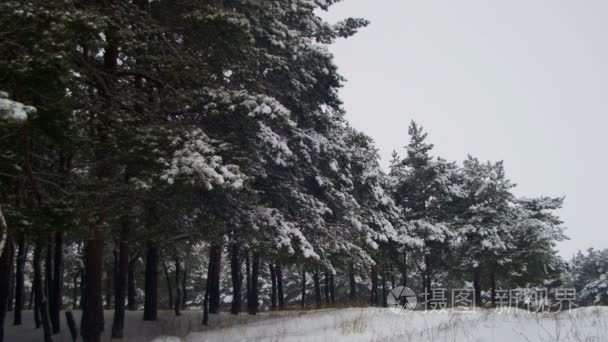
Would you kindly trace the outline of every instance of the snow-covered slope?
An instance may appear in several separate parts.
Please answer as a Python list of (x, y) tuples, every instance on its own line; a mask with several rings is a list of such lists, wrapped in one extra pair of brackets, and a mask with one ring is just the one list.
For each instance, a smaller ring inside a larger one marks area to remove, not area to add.
[(458, 314), (414, 312), (404, 316), (396, 315), (385, 309), (366, 308), (320, 311), (303, 315), (297, 313), (284, 317), (258, 321), (254, 323), (200, 333), (192, 333), (183, 339), (187, 342), (220, 341), (326, 341), (334, 342), (349, 341), (449, 341), (453, 342), (472, 341), (490, 342), (541, 341), (608, 341), (608, 307), (596, 307), (573, 310), (570, 315), (566, 312), (559, 314), (534, 314), (521, 310), (509, 313), (498, 313), (493, 310), (484, 310), (471, 314)]
[[(412, 312), (404, 316), (395, 315), (387, 309), (365, 308), (333, 309), (303, 312), (299, 311), (264, 313), (256, 316), (242, 315), (237, 317), (227, 314), (211, 315), (210, 329), (204, 331), (200, 323), (202, 315), (199, 311), (187, 311), (180, 317), (174, 317), (170, 311), (160, 313), (159, 322), (142, 322), (140, 312), (128, 312), (124, 342), (153, 342), (260, 341), (404, 341), (420, 342), (431, 341), (461, 342), (468, 341), (480, 342), (549, 341), (570, 341), (593, 342), (608, 341), (608, 307), (588, 307), (558, 314), (534, 314), (521, 310), (504, 313), (498, 313), (493, 310), (481, 310), (472, 314), (436, 313)], [(42, 331), (34, 328), (31, 312), (25, 312), (25, 325), (18, 327), (7, 325), (6, 342), (33, 342), (42, 340)], [(103, 341), (110, 341), (109, 334), (112, 311), (106, 311), (106, 331)], [(71, 341), (65, 328), (62, 334), (53, 338), (58, 342)], [(79, 319), (79, 312), (74, 315)]]

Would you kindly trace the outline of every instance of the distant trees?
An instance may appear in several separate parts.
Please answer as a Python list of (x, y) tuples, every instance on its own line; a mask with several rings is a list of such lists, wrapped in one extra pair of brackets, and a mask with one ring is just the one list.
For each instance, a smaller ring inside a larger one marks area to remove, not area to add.
[(427, 134), (413, 121), (409, 128), (410, 142), (406, 148), (407, 155), (402, 159), (395, 153), (391, 166), (392, 189), (396, 203), (400, 205), (404, 219), (409, 228), (410, 235), (420, 241), (416, 248), (406, 249), (422, 276), (421, 282), (423, 290), (431, 288), (435, 282), (445, 285), (449, 282), (456, 283), (468, 280), (455, 273), (468, 275), (473, 285), (477, 304), (481, 304), (481, 288), (491, 288), (490, 297), (493, 305), (495, 300), (495, 292), (498, 285), (515, 287), (540, 284), (547, 279), (556, 278), (563, 269), (563, 263), (556, 253), (556, 242), (564, 239), (562, 222), (553, 212), (562, 207), (563, 199), (543, 197), (531, 199), (515, 197), (511, 191), (515, 186), (506, 176), (503, 163), (480, 162), (477, 158), (469, 156), (460, 167), (455, 163), (430, 156), (433, 146), (426, 142)]
[(608, 305), (608, 249), (598, 250), (591, 248), (585, 252), (579, 251), (568, 264), (568, 268), (563, 278), (565, 285), (576, 289), (581, 295), (581, 304)]

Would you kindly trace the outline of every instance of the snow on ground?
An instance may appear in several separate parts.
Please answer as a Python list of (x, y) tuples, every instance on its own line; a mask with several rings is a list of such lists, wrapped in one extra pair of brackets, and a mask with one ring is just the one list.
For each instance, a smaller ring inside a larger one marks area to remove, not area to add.
[[(405, 316), (395, 315), (387, 309), (371, 308), (332, 309), (312, 311), (291, 311), (260, 314), (254, 317), (244, 314), (237, 317), (227, 314), (211, 315), (210, 328), (204, 331), (200, 323), (202, 315), (199, 311), (188, 311), (178, 318), (174, 317), (170, 311), (160, 313), (158, 322), (142, 322), (142, 312), (128, 312), (124, 341), (135, 342), (183, 342), (282, 341), (329, 341), (333, 342), (350, 341), (367, 341), (458, 342), (471, 341), (475, 342), (554, 341), (568, 341), (593, 342), (608, 341), (608, 307), (589, 307), (560, 313), (535, 314), (520, 310), (507, 313), (490, 310), (479, 310), (473, 314), (412, 312)], [(16, 328), (8, 323), (6, 341), (32, 342), (41, 340), (42, 330), (33, 328), (31, 312), (25, 312), (25, 325)], [(106, 316), (106, 330), (103, 341), (109, 341), (112, 311), (107, 311)], [(54, 341), (60, 342), (69, 341), (67, 330), (55, 337)], [(75, 315), (78, 320), (80, 315), (75, 311)]]
[(245, 325), (238, 325), (223, 329), (217, 329), (202, 333), (192, 333), (183, 340), (187, 342), (220, 341), (329, 341), (333, 342), (348, 341), (444, 341), (459, 342), (463, 341), (498, 342), (531, 341), (582, 341), (591, 342), (608, 341), (608, 307), (590, 307), (557, 314), (533, 314), (523, 310), (513, 311), (509, 313), (498, 313), (494, 310), (480, 310), (472, 314), (452, 313), (435, 313), (413, 312), (403, 316), (396, 315), (386, 309), (372, 308), (360, 308), (320, 311), (304, 315), (295, 314), (291, 316), (264, 320)]

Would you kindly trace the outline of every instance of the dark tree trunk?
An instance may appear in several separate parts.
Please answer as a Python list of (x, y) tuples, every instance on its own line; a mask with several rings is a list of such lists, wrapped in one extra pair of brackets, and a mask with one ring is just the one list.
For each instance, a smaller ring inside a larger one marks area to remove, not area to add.
[(135, 272), (135, 262), (138, 260), (136, 259), (129, 261), (128, 266), (127, 293), (127, 297), (128, 303), (127, 307), (129, 311), (133, 311), (137, 310), (136, 295)]
[(351, 262), (349, 272), (349, 282), (350, 288), (349, 297), (352, 304), (356, 301), (356, 286), (354, 268), (354, 266)]
[(48, 303), (48, 311), (53, 333), (54, 334), (60, 330), (59, 321), (59, 317), (55, 315), (57, 311), (55, 307), (56, 307), (54, 291), (54, 274), (55, 276), (54, 267), (54, 238), (53, 238), (55, 234), (51, 234), (49, 238), (46, 250), (45, 269), (45, 296)]
[(120, 240), (118, 243), (118, 252), (117, 271), (114, 278), (115, 283), (114, 288), (115, 293), (114, 296), (115, 301), (114, 306), (114, 312), (111, 336), (113, 338), (122, 338), (124, 334), (125, 308), (127, 280), (129, 264), (129, 247), (127, 237), (128, 223), (123, 221), (123, 229)]
[(242, 295), (241, 291), (242, 285), (242, 279), (241, 264), (239, 254), (239, 247), (237, 243), (233, 243), (231, 247), (231, 272), (233, 291), (233, 295), (231, 307), (231, 314), (236, 315), (240, 314), (241, 308), (241, 301)]
[(13, 310), (13, 305), (15, 293), (15, 269), (14, 265), (15, 253), (15, 249), (11, 241), (11, 245), (9, 258), (10, 262), (9, 263), (8, 278), (9, 284), (8, 288), (7, 309), (9, 312)]
[[(10, 237), (6, 231), (2, 231), (7, 235), (3, 236), (0, 236), (0, 239), (6, 237), (4, 248), (0, 252), (0, 342), (4, 341), (4, 333), (5, 319), (7, 312), (10, 287), (9, 281), (10, 277), (10, 269), (12, 262), (12, 252), (13, 246)], [(1, 216), (0, 220), (5, 220)], [(2, 229), (6, 229), (4, 226)]]
[(302, 271), (301, 290), (301, 307), (303, 310), (305, 306), (306, 294), (306, 272), (304, 266)]
[(78, 336), (78, 332), (77, 327), (72, 311), (67, 311), (65, 312), (66, 320), (70, 333), (73, 342), (76, 342)]
[(209, 296), (208, 289), (209, 284), (207, 281), (206, 288), (203, 303), (203, 314), (202, 325), (206, 326), (208, 325), (209, 315), (208, 304), (209, 300)]
[[(84, 268), (81, 268), (79, 273), (80, 275), (80, 287), (79, 285), (80, 291), (80, 299), (79, 306), (81, 310), (84, 310), (84, 307), (86, 299), (86, 274)], [(83, 261), (85, 261), (87, 256), (83, 256)]]
[(249, 315), (256, 315), (258, 311), (258, 306), (259, 290), (258, 286), (259, 274), (259, 266), (260, 262), (258, 253), (252, 253), (251, 288), (251, 297), (248, 302), (249, 306)]
[(379, 304), (378, 297), (378, 275), (377, 268), (376, 266), (372, 266), (371, 273), (371, 284), (370, 299), (370, 303), (372, 306), (376, 306)]
[(403, 253), (402, 280), (402, 284), (405, 288), (407, 285), (407, 252), (404, 251)]
[(63, 304), (63, 292), (62, 294), (63, 285), (63, 231), (59, 229), (55, 234), (54, 257), (52, 291), (51, 290), (52, 297), (50, 301), (52, 304), (50, 307), (50, 313), (53, 329), (53, 333), (56, 334), (60, 333), (61, 325), (61, 311)]
[(386, 274), (383, 268), (382, 281), (382, 306), (384, 307), (388, 307), (387, 298), (387, 285)]
[(84, 342), (99, 342), (104, 328), (103, 303), (102, 293), (103, 255), (104, 242), (101, 231), (101, 226), (106, 219), (101, 219), (94, 228), (92, 226), (92, 237), (87, 241), (85, 261), (85, 286), (84, 305), (81, 326), (81, 334)]
[(280, 262), (277, 262), (275, 267), (277, 280), (277, 285), (278, 305), (280, 310), (286, 309), (285, 308), (284, 298), (283, 285), (283, 277), (282, 268)]
[(75, 273), (73, 279), (73, 284), (72, 303), (72, 310), (76, 310), (77, 309), (78, 295), (78, 281), (79, 273)]
[[(36, 299), (36, 295), (37, 289), (41, 284), (42, 281), (41, 276), (41, 272), (34, 272), (34, 277), (31, 291), (30, 302), (30, 307), (33, 299), (34, 305), (34, 314), (35, 326), (37, 330), (42, 324), (40, 315), (40, 311), (41, 311), (39, 306), (40, 302)], [(41, 262), (41, 252), (36, 250), (41, 248), (37, 242), (34, 247), (34, 258), (32, 262), (32, 267), (35, 269), (34, 265)]]
[(48, 303), (47, 299), (44, 293), (44, 285), (42, 279), (41, 253), (42, 251), (42, 242), (38, 241), (35, 252), (34, 259), (34, 271), (35, 275), (39, 280), (36, 285), (35, 288), (36, 293), (35, 297), (36, 305), (39, 309), (43, 329), (44, 341), (47, 342), (52, 342), (52, 333), (51, 324), (49, 316), (49, 312)]
[(144, 310), (144, 321), (156, 321), (157, 317), (158, 303), (157, 304), (158, 288), (158, 271), (159, 253), (158, 248), (154, 245), (149, 245), (146, 254), (145, 277), (145, 287)]
[(324, 288), (325, 302), (326, 306), (329, 306), (331, 302), (330, 301), (330, 288), (329, 273), (327, 272), (325, 272), (324, 277)]
[(391, 288), (395, 288), (396, 286), (395, 281), (394, 268), (394, 264), (391, 263), (390, 266), (389, 270), (391, 279)]
[(335, 283), (334, 274), (330, 274), (330, 300), (331, 304), (335, 304)]
[[(32, 310), (34, 303), (34, 297), (35, 291), (33, 290), (33, 284), (31, 288), (29, 294), (28, 310)], [(33, 283), (33, 281), (32, 279), (32, 285)]]
[(475, 305), (480, 306), (481, 306), (481, 277), (479, 268), (474, 268), (473, 271), (473, 277), (474, 297)]
[[(84, 342), (100, 342), (102, 333), (104, 329), (103, 300), (103, 259), (104, 239), (103, 232), (108, 214), (107, 203), (103, 199), (98, 210), (98, 221), (91, 225), (86, 250), (86, 268), (85, 303), (82, 314), (81, 333)], [(107, 196), (104, 192), (108, 180), (113, 172), (114, 166), (110, 158), (112, 151), (110, 140), (110, 118), (114, 115), (113, 90), (112, 74), (117, 68), (118, 64), (119, 48), (113, 40), (113, 31), (111, 27), (106, 33), (107, 42), (104, 51), (104, 71), (108, 77), (104, 83), (103, 89), (98, 89), (105, 98), (103, 110), (99, 112), (98, 120), (92, 121), (97, 143), (93, 151), (95, 162), (95, 175), (99, 183), (97, 195), (103, 197)], [(100, 4), (107, 5), (101, 1), (96, 1)]]
[(320, 282), (319, 274), (318, 269), (315, 269), (315, 270), (313, 274), (313, 278), (315, 298), (315, 304), (318, 309), (322, 306), (322, 300)]
[(251, 272), (249, 252), (245, 251), (245, 256), (246, 276), (246, 293), (247, 305), (248, 311), (250, 306), (251, 294), (252, 290), (251, 285)]
[(184, 310), (187, 306), (187, 268), (186, 259), (184, 259), (184, 263), (183, 272), (181, 283), (182, 293), (182, 307)]
[(432, 293), (431, 289), (432, 283), (432, 266), (430, 258), (430, 255), (426, 254), (424, 258), (425, 264), (425, 270), (423, 274), (423, 290), (427, 295), (427, 300), (432, 300)]
[(114, 287), (114, 276), (116, 272), (117, 266), (118, 254), (115, 249), (113, 252), (113, 259), (110, 263), (106, 270), (105, 287), (105, 310), (112, 310), (113, 297)]
[(22, 325), (22, 311), (24, 308), (24, 271), (27, 254), (25, 242), (25, 238), (24, 234), (20, 234), (18, 241), (18, 249), (16, 261), (15, 284), (15, 297), (14, 320), (14, 325)]
[(222, 249), (221, 245), (212, 245), (210, 248), (209, 267), (208, 271), (209, 291), (209, 313), (215, 314), (219, 313), (220, 305), (220, 279), (221, 263)]
[(180, 280), (180, 261), (178, 256), (176, 252), (175, 259), (175, 293), (174, 312), (176, 316), (180, 316), (181, 297)]
[(271, 263), (269, 263), (270, 276), (271, 280), (271, 308), (272, 310), (276, 310), (277, 306), (277, 297), (276, 299), (277, 293), (277, 284), (276, 271), (275, 266)]
[(491, 303), (494, 308), (496, 305), (496, 273), (494, 268), (492, 268), (490, 276), (491, 288)]
[(162, 261), (164, 275), (165, 277), (168, 295), (168, 308), (172, 308), (174, 302), (173, 299), (173, 291), (171, 279), (168, 270), (167, 266), (165, 262), (166, 261)]

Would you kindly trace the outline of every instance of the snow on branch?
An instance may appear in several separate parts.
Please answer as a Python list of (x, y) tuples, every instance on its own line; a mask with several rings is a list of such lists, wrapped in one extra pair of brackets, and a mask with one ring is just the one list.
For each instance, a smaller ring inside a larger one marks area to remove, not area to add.
[(173, 145), (178, 147), (173, 153), (172, 157), (169, 161), (161, 160), (166, 166), (160, 178), (170, 184), (173, 184), (176, 180), (181, 179), (191, 184), (202, 184), (206, 189), (210, 190), (217, 186), (237, 189), (241, 187), (246, 177), (240, 171), (238, 166), (224, 163), (222, 158), (219, 154), (220, 150), (220, 142), (210, 138), (200, 129), (195, 129), (192, 131), (188, 132), (182, 137), (176, 137), (173, 141)]
[(35, 107), (25, 105), (22, 103), (9, 99), (8, 93), (0, 91), (0, 120), (12, 122), (22, 122), (27, 120), (29, 115), (33, 114), (37, 111)]

